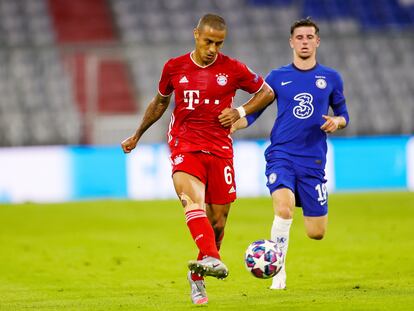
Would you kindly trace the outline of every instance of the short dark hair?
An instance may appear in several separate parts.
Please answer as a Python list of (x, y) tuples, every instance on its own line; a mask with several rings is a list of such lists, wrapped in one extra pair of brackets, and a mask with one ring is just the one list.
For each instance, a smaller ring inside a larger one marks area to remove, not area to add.
[(217, 30), (226, 30), (227, 27), (224, 18), (218, 15), (209, 13), (200, 18), (197, 25), (197, 29), (201, 29), (206, 25), (211, 27)]
[(308, 26), (316, 28), (315, 29), (315, 34), (318, 35), (319, 35), (319, 28), (315, 22), (310, 18), (312, 17), (309, 17), (295, 21), (292, 25), (290, 30), (290, 34), (293, 35), (294, 30), (299, 27), (308, 27)]

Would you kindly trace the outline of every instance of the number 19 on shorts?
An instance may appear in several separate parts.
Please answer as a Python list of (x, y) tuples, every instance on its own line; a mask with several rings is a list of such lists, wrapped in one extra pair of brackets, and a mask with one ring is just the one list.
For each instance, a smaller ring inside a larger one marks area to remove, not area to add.
[(325, 205), (327, 201), (327, 188), (325, 183), (321, 183), (316, 185), (315, 190), (317, 191), (318, 197), (317, 199), (320, 204), (321, 205)]

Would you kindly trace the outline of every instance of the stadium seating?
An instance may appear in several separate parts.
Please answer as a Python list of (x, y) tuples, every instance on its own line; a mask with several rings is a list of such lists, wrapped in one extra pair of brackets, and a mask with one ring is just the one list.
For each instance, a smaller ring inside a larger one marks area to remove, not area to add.
[(72, 100), (69, 82), (64, 72), (57, 49), (54, 45), (54, 34), (45, 1), (25, 1), (1, 0), (0, 5), (0, 124), (1, 131), (0, 140), (0, 145), (5, 146), (56, 144), (75, 144), (79, 142), (80, 132), (79, 120), (75, 106)]
[[(320, 24), (322, 43), (318, 57), (320, 62), (337, 69), (342, 73), (351, 119), (352, 126), (336, 135), (414, 134), (414, 76), (411, 71), (414, 66), (414, 38), (412, 34), (414, 27), (414, 0), (348, 0), (244, 0), (220, 0), (202, 1), (180, 0), (93, 0), (89, 1), (35, 0), (0, 0), (0, 137), (0, 146), (51, 144), (75, 144), (85, 142), (85, 129), (91, 126), (83, 122), (88, 93), (84, 76), (90, 65), (79, 65), (85, 55), (99, 58), (98, 76), (95, 85), (98, 101), (98, 113), (106, 114), (105, 126), (107, 132), (97, 133), (97, 142), (114, 144), (131, 130), (131, 123), (120, 117), (108, 122), (111, 114), (129, 114), (135, 121), (137, 111), (141, 112), (156, 92), (161, 69), (166, 60), (189, 51), (193, 48), (192, 29), (201, 15), (207, 12), (217, 12), (225, 17), (229, 25), (228, 39), (224, 47), (224, 53), (243, 61), (260, 74), (265, 75), (271, 69), (291, 62), (291, 52), (288, 44), (289, 28), (293, 20), (310, 15)], [(267, 136), (276, 112), (273, 106), (251, 130), (236, 135), (243, 138)], [(167, 116), (154, 126), (150, 135), (143, 137), (148, 141), (164, 141), (169, 118)], [(100, 22), (74, 24), (68, 16), (83, 16), (85, 10)], [(67, 12), (59, 9), (59, 5), (70, 3), (74, 7)], [(241, 92), (234, 101), (239, 104), (248, 97)], [(120, 134), (107, 135), (112, 131)]]
[[(249, 0), (245, 6), (241, 6), (239, 1), (203, 1), (194, 3), (186, 0), (160, 0), (156, 1), (112, 0), (111, 2), (124, 45), (135, 76), (136, 85), (142, 96), (142, 103), (148, 102), (157, 88), (158, 76), (163, 64), (168, 58), (179, 55), (192, 49), (193, 40), (191, 31), (200, 15), (206, 12), (218, 12), (226, 17), (229, 27), (228, 40), (225, 45), (224, 52), (245, 62), (258, 73), (265, 75), (270, 69), (291, 62), (291, 52), (287, 43), (290, 24), (301, 16), (312, 16), (321, 26), (322, 45), (319, 54), (320, 62), (338, 69), (343, 76), (352, 125), (346, 130), (336, 135), (409, 134), (414, 132), (414, 124), (410, 120), (414, 115), (414, 104), (411, 99), (414, 95), (414, 75), (410, 73), (414, 60), (412, 51), (414, 47), (414, 39), (409, 30), (414, 24), (414, 19), (400, 19), (399, 16), (408, 16), (413, 10), (414, 5), (403, 5), (394, 0), (369, 1), (311, 0), (298, 1), (280, 0)], [(263, 121), (257, 124), (249, 131), (239, 133), (240, 137), (265, 137), (269, 131), (275, 111), (262, 115)], [(165, 118), (164, 123), (157, 125), (161, 132), (169, 120)], [(236, 103), (240, 103), (248, 97), (241, 94)]]

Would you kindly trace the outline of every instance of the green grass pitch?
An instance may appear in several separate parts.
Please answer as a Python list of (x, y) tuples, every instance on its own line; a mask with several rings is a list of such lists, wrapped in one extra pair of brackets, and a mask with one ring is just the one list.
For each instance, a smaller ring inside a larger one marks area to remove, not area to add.
[(326, 238), (321, 241), (312, 241), (305, 236), (301, 211), (297, 208), (292, 229), (287, 265), (288, 290), (272, 291), (268, 289), (271, 281), (255, 279), (245, 270), (242, 258), (247, 245), (254, 240), (268, 237), (273, 216), (270, 198), (240, 199), (234, 204), (229, 218), (221, 256), (231, 270), (227, 280), (207, 279), (208, 305), (200, 307), (191, 305), (186, 277), (186, 262), (195, 256), (196, 250), (185, 225), (182, 209), (177, 201), (153, 201), (143, 202), (121, 201), (101, 201), (48, 205), (33, 204), (13, 205), (0, 205), (0, 310), (194, 310), (200, 308), (214, 310), (414, 310), (414, 193), (334, 194), (330, 196), (329, 226)]

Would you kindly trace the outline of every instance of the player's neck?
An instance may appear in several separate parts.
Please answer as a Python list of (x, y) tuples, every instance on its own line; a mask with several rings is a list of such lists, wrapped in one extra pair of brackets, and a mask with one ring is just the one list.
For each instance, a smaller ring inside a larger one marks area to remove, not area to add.
[(215, 62), (218, 56), (217, 54), (213, 61), (207, 63), (203, 61), (199, 54), (195, 51), (193, 51), (190, 53), (190, 57), (193, 62), (198, 66), (204, 68), (209, 66)]
[(311, 58), (303, 59), (299, 57), (295, 57), (293, 61), (294, 66), (299, 69), (302, 70), (307, 70), (311, 69), (315, 67), (317, 63), (316, 58)]

